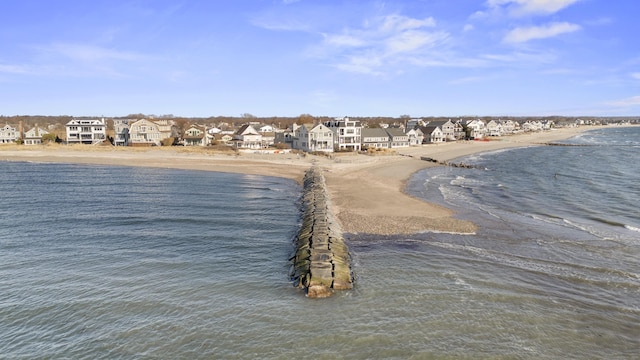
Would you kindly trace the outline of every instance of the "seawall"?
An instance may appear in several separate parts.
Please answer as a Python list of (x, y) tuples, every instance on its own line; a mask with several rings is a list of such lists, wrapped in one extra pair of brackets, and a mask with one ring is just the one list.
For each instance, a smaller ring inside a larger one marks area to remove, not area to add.
[(292, 263), (291, 276), (294, 286), (304, 289), (309, 298), (320, 298), (332, 296), (335, 290), (344, 290), (353, 288), (353, 276), (351, 268), (350, 255), (348, 248), (345, 243), (339, 223), (332, 214), (325, 184), (325, 180), (320, 168), (314, 166), (306, 172), (303, 183), (302, 207), (303, 205), (302, 225), (295, 239), (295, 251), (291, 258)]

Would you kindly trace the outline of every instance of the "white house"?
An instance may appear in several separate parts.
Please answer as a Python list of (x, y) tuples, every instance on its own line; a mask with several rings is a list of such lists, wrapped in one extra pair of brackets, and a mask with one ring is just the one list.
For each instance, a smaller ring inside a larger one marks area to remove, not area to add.
[(184, 133), (183, 138), (183, 142), (184, 146), (206, 146), (210, 144), (212, 139), (213, 139), (213, 135), (209, 134), (204, 126), (196, 125), (194, 124), (187, 129)]
[(106, 139), (106, 124), (104, 118), (100, 119), (73, 119), (66, 124), (66, 135), (68, 144), (94, 144), (102, 142)]
[(469, 131), (470, 138), (471, 137), (475, 139), (481, 139), (485, 137), (487, 132), (486, 129), (486, 125), (483, 120), (477, 119), (476, 120), (472, 120), (467, 122), (467, 128)]
[(49, 134), (49, 132), (41, 128), (36, 125), (35, 127), (25, 132), (24, 139), (24, 145), (37, 145), (42, 144), (42, 136), (48, 134)]
[(8, 124), (7, 123), (4, 127), (0, 128), (0, 144), (8, 144), (13, 143), (20, 138), (20, 132), (16, 130), (16, 128)]
[(539, 131), (543, 130), (543, 123), (537, 120), (529, 120), (522, 124), (522, 130), (526, 132), (532, 132)]
[(245, 124), (238, 129), (233, 135), (233, 139), (234, 145), (237, 148), (258, 149), (262, 148), (262, 136), (253, 126), (249, 124)]
[(211, 135), (219, 134), (222, 130), (220, 128), (214, 126), (214, 127), (209, 128), (208, 127), (207, 132)]
[(458, 119), (454, 124), (454, 136), (456, 140), (461, 140), (466, 138), (466, 133), (463, 125), (462, 120)]
[(136, 146), (161, 146), (163, 141), (164, 140), (169, 139), (175, 136), (174, 131), (173, 121), (165, 119), (153, 120), (155, 119), (140, 119), (130, 124), (129, 129), (129, 145)]
[(420, 128), (420, 129), (424, 135), (423, 143), (442, 143), (446, 141), (444, 134), (439, 126), (432, 125), (428, 125)]
[(275, 132), (276, 130), (272, 125), (264, 124), (257, 129), (259, 133)]
[(492, 120), (486, 124), (486, 131), (489, 137), (490, 136), (502, 136), (504, 133), (503, 127), (500, 121)]
[(504, 134), (512, 134), (516, 132), (520, 129), (520, 124), (515, 121), (511, 120), (507, 120), (502, 122), (502, 126)]
[(414, 129), (410, 129), (410, 130), (406, 132), (409, 142), (409, 146), (418, 146), (422, 144), (424, 139), (424, 135), (421, 129), (420, 128), (416, 128)]
[(351, 120), (347, 117), (342, 118), (338, 118), (326, 122), (323, 124), (334, 132), (334, 145), (337, 150), (357, 151), (361, 151), (361, 137), (362, 127), (359, 121)]
[(113, 119), (114, 133), (114, 146), (129, 146), (130, 135), (129, 122), (132, 120), (128, 119)]
[(456, 125), (450, 120), (446, 120), (448, 121), (433, 121), (428, 123), (427, 126), (435, 126), (439, 127), (442, 132), (445, 139), (445, 141), (455, 141), (456, 139)]
[(308, 152), (334, 152), (334, 133), (329, 128), (322, 124), (304, 124), (298, 128), (293, 139), (293, 148)]

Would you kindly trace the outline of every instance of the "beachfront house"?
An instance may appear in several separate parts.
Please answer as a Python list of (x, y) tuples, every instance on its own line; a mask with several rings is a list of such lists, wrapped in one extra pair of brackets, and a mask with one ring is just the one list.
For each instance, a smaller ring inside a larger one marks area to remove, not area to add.
[(70, 120), (66, 125), (66, 138), (67, 144), (96, 144), (102, 142), (106, 139), (106, 124), (104, 118), (100, 119), (86, 119), (80, 118)]
[(298, 128), (292, 142), (292, 147), (306, 152), (334, 152), (334, 133), (327, 127), (322, 124), (304, 124)]
[(158, 124), (148, 119), (141, 119), (134, 122), (130, 125), (129, 133), (130, 137), (129, 144), (131, 146), (161, 146), (164, 134), (162, 133)]
[(521, 125), (522, 130), (526, 132), (531, 132), (542, 131), (544, 127), (542, 122), (538, 120), (528, 120)]
[(274, 144), (283, 144), (293, 149), (293, 143), (297, 129), (301, 126), (294, 123), (291, 126), (284, 130), (275, 132), (274, 137)]
[(474, 139), (481, 139), (485, 137), (486, 135), (486, 126), (485, 122), (479, 119), (474, 119), (476, 120), (471, 120), (467, 122), (467, 129), (469, 133), (469, 136)]
[(20, 140), (20, 132), (14, 127), (8, 124), (7, 123), (4, 127), (0, 128), (0, 144), (10, 144), (15, 143), (19, 138)]
[(233, 143), (235, 148), (254, 149), (260, 149), (262, 146), (262, 136), (253, 126), (249, 124), (245, 124), (238, 129), (233, 135)]
[(333, 120), (327, 121), (323, 124), (334, 132), (334, 148), (338, 151), (361, 151), (361, 137), (362, 127), (360, 121), (352, 120), (347, 117), (337, 118)]
[(466, 132), (462, 120), (459, 119), (454, 122), (454, 136), (456, 140), (462, 140), (466, 138)]
[(385, 129), (381, 128), (363, 128), (361, 133), (362, 139), (362, 150), (389, 148), (389, 136)]
[(384, 129), (388, 135), (389, 139), (389, 148), (400, 148), (409, 147), (409, 137), (402, 129), (394, 127), (390, 127), (385, 129)]
[(42, 136), (50, 133), (48, 131), (41, 128), (37, 125), (35, 127), (25, 132), (23, 142), (24, 145), (38, 145), (42, 144)]
[(130, 119), (113, 119), (114, 133), (114, 146), (129, 146), (130, 134), (129, 125)]
[(445, 141), (455, 141), (456, 139), (456, 125), (451, 120), (448, 120), (444, 121), (433, 121), (428, 123), (427, 126), (435, 126), (439, 127), (443, 134)]
[(496, 136), (498, 137), (504, 135), (504, 132), (502, 124), (500, 121), (492, 120), (486, 124), (486, 131), (489, 137), (490, 136)]
[(440, 127), (436, 125), (428, 124), (427, 126), (419, 127), (420, 131), (424, 134), (423, 141), (424, 144), (433, 144), (444, 143), (446, 140), (444, 134), (440, 128)]
[(511, 120), (504, 120), (506, 121), (502, 121), (502, 126), (504, 135), (505, 134), (513, 134), (517, 132), (520, 128), (520, 124), (515, 121)]
[[(270, 126), (265, 126), (267, 127), (261, 127), (259, 131), (258, 132), (260, 133), (261, 137), (262, 148), (267, 148), (273, 146), (275, 143), (275, 137), (276, 133), (274, 128)], [(262, 129), (271, 129), (274, 131), (262, 131)]]
[(409, 146), (418, 146), (422, 144), (424, 139), (424, 135), (421, 129), (419, 128), (413, 128), (406, 132), (406, 134), (409, 142)]
[(206, 146), (211, 144), (211, 140), (214, 136), (208, 133), (205, 126), (197, 125), (193, 124), (184, 132), (183, 139), (183, 146)]

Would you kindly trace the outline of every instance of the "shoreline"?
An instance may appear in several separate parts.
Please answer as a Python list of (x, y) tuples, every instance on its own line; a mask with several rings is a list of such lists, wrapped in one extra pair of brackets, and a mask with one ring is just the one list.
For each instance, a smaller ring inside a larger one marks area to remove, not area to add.
[(564, 128), (536, 133), (529, 133), (493, 138), (489, 141), (463, 141), (397, 149), (387, 155), (365, 155), (354, 153), (335, 153), (332, 159), (323, 156), (288, 154), (240, 154), (208, 151), (204, 149), (180, 148), (129, 148), (99, 147), (83, 145), (0, 146), (0, 161), (17, 161), (151, 167), (222, 172), (279, 177), (293, 180), (300, 184), (306, 171), (314, 164), (322, 168), (333, 210), (345, 233), (357, 234), (386, 235), (412, 234), (430, 231), (467, 234), (475, 233), (477, 226), (471, 222), (455, 218), (455, 214), (452, 210), (409, 195), (404, 190), (409, 178), (422, 169), (442, 165), (422, 160), (421, 157), (429, 157), (442, 162), (478, 153), (503, 149), (531, 146), (541, 146), (551, 142), (567, 139), (586, 131), (610, 127), (606, 126), (582, 126), (573, 128)]

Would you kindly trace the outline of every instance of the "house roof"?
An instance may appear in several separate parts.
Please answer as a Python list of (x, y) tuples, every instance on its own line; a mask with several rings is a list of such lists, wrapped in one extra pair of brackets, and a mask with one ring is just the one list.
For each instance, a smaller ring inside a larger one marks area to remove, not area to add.
[(368, 138), (380, 137), (389, 138), (389, 134), (384, 130), (386, 129), (378, 128), (363, 128), (361, 134), (364, 141)]
[(437, 128), (441, 133), (442, 131), (439, 125), (432, 125), (430, 124), (426, 126), (420, 126), (419, 129), (420, 130), (424, 133), (422, 134), (432, 134)]
[(386, 129), (385, 129), (388, 134), (393, 137), (401, 137), (408, 136), (399, 128), (388, 128)]
[(235, 133), (235, 134), (240, 135), (246, 135), (248, 134), (259, 135), (259, 134), (251, 124), (244, 124), (246, 125), (242, 125)]

